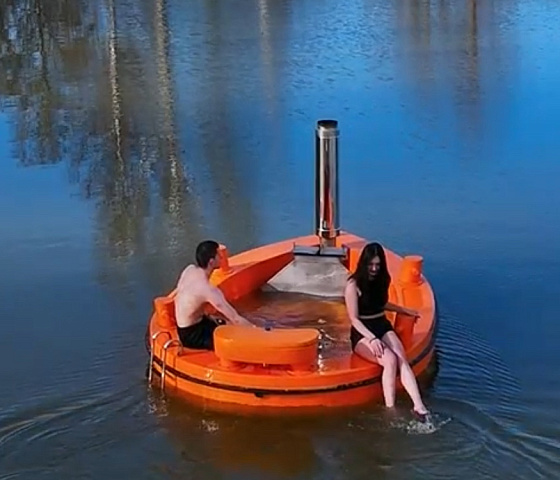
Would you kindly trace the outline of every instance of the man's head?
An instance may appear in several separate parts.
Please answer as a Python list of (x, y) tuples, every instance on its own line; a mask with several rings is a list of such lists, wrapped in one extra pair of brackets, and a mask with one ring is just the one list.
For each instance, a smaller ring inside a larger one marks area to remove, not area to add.
[(196, 249), (196, 264), (200, 267), (211, 271), (215, 269), (218, 265), (218, 260), (217, 256), (219, 247), (218, 243), (212, 240), (206, 240), (200, 243), (199, 243)]

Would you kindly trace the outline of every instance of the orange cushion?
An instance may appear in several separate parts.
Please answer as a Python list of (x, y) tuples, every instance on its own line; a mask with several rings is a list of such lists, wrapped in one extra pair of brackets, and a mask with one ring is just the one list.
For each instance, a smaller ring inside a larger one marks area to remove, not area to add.
[(263, 329), (246, 326), (222, 325), (217, 328), (214, 333), (214, 341), (215, 353), (220, 359), (233, 362), (253, 363), (275, 365), (300, 365), (313, 363), (317, 357), (319, 334), (318, 330), (309, 328), (295, 329), (279, 329), (268, 331)]

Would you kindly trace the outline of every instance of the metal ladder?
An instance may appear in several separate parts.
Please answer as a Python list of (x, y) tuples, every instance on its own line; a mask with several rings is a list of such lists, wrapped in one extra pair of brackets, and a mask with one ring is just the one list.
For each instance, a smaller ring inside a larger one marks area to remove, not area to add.
[[(168, 349), (173, 346), (179, 346), (179, 356), (183, 351), (183, 347), (182, 343), (178, 340), (170, 338), (167, 342), (163, 345), (163, 354), (162, 363), (161, 380), (160, 387), (162, 391), (165, 391), (166, 362)], [(171, 337), (170, 332), (166, 331), (158, 331), (151, 336), (150, 353), (150, 364), (149, 366), (148, 381), (150, 385), (152, 382), (154, 367), (155, 348), (154, 348), (156, 339), (162, 334), (165, 334)]]

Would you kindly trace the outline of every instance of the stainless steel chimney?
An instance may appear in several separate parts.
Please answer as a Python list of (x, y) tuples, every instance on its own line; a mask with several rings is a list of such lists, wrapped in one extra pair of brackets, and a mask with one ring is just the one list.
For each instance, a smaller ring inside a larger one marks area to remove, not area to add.
[(335, 239), (340, 233), (339, 221), (338, 188), (338, 122), (334, 120), (321, 120), (317, 122), (316, 133), (316, 234), (320, 239), (322, 247), (335, 247)]
[(293, 260), (283, 268), (267, 282), (265, 289), (270, 289), (274, 291), (293, 292), (326, 297), (335, 297), (340, 298), (343, 294), (349, 272), (344, 265), (344, 260), (347, 256), (348, 250), (346, 246), (336, 246), (336, 237), (340, 234), (338, 207), (338, 122), (333, 120), (322, 120), (317, 123), (316, 130), (316, 215), (315, 220), (316, 234), (320, 239), (319, 245), (293, 245)]

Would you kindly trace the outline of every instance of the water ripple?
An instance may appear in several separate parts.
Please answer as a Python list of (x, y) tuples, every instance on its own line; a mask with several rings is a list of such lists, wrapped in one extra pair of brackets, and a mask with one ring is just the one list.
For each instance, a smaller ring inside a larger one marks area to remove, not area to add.
[(89, 451), (101, 448), (105, 450), (112, 444), (119, 444), (146, 431), (148, 423), (136, 421), (145, 413), (145, 404), (142, 400), (141, 391), (134, 385), (125, 389), (102, 395), (92, 395), (90, 390), (79, 392), (70, 397), (66, 396), (51, 397), (48, 401), (23, 409), (16, 409), (0, 420), (0, 449), (5, 470), (15, 469), (7, 475), (16, 476), (16, 471), (23, 475), (23, 471), (18, 468), (24, 465), (30, 468), (29, 459), (39, 467), (56, 467)]

